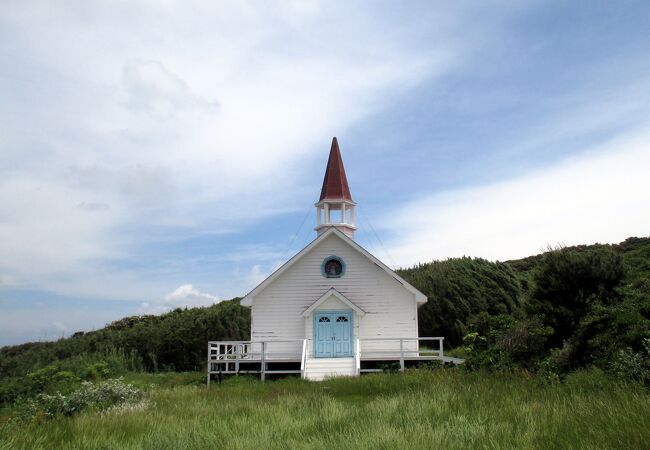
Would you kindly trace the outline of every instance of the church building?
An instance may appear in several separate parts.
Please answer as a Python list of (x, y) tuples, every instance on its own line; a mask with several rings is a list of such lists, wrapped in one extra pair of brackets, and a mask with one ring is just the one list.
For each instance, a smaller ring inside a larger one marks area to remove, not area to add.
[(375, 371), (369, 361), (396, 361), (403, 367), (408, 360), (442, 358), (442, 338), (432, 338), (440, 348), (432, 354), (422, 355), (418, 333), (418, 309), (428, 298), (355, 241), (355, 202), (352, 197), (338, 143), (335, 137), (332, 142), (319, 200), (315, 204), (316, 214), (315, 239), (244, 297), (240, 304), (251, 309), (251, 340), (243, 343), (211, 343), (209, 359), (209, 373), (255, 372), (263, 374), (299, 372), (305, 378), (316, 380), (339, 375), (357, 375), (365, 371)]

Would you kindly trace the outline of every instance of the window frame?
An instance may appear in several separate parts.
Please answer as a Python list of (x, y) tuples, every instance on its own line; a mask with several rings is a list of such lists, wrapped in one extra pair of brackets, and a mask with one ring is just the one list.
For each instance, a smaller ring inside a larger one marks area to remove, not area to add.
[[(328, 278), (339, 278), (343, 277), (346, 271), (346, 265), (343, 259), (335, 255), (331, 255), (325, 258), (321, 264), (321, 273), (323, 277)], [(341, 265), (341, 273), (337, 275), (331, 275), (325, 272), (325, 267), (329, 261), (338, 261)]]

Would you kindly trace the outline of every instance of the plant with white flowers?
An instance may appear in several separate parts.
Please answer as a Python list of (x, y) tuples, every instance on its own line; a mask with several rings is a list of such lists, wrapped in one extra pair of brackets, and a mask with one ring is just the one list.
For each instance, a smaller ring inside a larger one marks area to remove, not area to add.
[(51, 418), (61, 415), (72, 415), (84, 410), (89, 410), (103, 411), (118, 405), (136, 404), (144, 398), (144, 392), (132, 385), (124, 382), (121, 378), (95, 383), (87, 381), (82, 383), (82, 387), (67, 395), (57, 393), (53, 395), (41, 394), (26, 402), (21, 416), (25, 419), (32, 418)]

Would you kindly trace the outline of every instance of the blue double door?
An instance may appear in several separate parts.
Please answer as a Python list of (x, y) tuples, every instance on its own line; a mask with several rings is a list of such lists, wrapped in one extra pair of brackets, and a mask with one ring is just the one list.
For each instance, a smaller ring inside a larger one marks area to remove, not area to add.
[(348, 357), (353, 355), (353, 342), (352, 311), (322, 311), (314, 313), (314, 357)]

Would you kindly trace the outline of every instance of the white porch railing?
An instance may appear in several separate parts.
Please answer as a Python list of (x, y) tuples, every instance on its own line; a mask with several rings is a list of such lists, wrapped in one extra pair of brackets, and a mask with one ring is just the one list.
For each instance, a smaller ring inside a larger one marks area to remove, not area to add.
[[(399, 361), (400, 365), (400, 371), (405, 370), (405, 360), (444, 360), (444, 337), (418, 337), (416, 338), (363, 338), (357, 339), (357, 352), (360, 360), (373, 361)], [(377, 372), (382, 369), (361, 369), (359, 364), (359, 372)], [(422, 343), (434, 343), (433, 347), (423, 346)], [(363, 357), (360, 356), (363, 348)]]
[[(211, 374), (229, 374), (250, 373), (259, 374), (263, 381), (267, 374), (300, 374), (304, 379), (308, 357), (313, 353), (312, 339), (291, 339), (287, 340), (251, 341), (208, 341), (207, 381), (209, 386)], [(399, 361), (401, 372), (405, 367), (405, 361), (422, 360), (452, 360), (452, 358), (444, 358), (443, 337), (420, 337), (416, 338), (356, 338), (354, 353), (356, 374), (381, 371), (381, 369), (362, 369), (362, 361)], [(287, 363), (296, 364), (294, 369), (282, 369), (268, 370), (271, 363)]]
[(285, 360), (291, 361), (296, 359), (296, 356), (301, 354), (301, 345), (305, 339), (289, 339), (287, 340), (251, 341), (212, 341), (208, 342), (208, 355), (211, 360), (215, 361), (259, 360), (264, 356), (266, 360), (274, 360), (278, 361)]
[[(306, 361), (307, 347), (306, 339), (292, 339), (290, 340), (255, 341), (208, 341), (207, 384), (210, 385), (211, 374), (228, 374), (251, 373), (260, 374), (263, 381), (267, 374), (291, 374), (296, 373), (304, 376), (304, 361)], [(283, 369), (277, 370), (268, 370), (268, 363), (292, 363), (301, 362), (300, 370)], [(259, 365), (259, 368), (250, 366)], [(243, 364), (246, 368), (242, 369)]]

